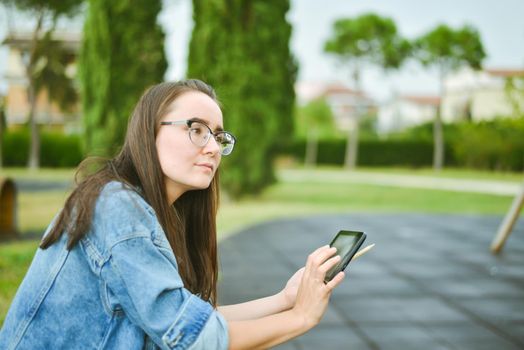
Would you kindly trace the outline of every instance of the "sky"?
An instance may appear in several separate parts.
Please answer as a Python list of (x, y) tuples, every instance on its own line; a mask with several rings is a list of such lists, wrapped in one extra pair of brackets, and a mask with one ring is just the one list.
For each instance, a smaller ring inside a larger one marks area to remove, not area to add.
[[(299, 80), (311, 82), (341, 82), (351, 86), (348, 71), (337, 65), (335, 59), (323, 52), (324, 43), (330, 36), (333, 23), (339, 18), (354, 17), (369, 12), (373, 12), (393, 19), (401, 35), (409, 39), (422, 35), (439, 24), (446, 24), (456, 29), (468, 23), (479, 30), (487, 56), (484, 62), (486, 68), (496, 68), (524, 69), (524, 1), (520, 0), (425, 0), (368, 0), (364, 1), (328, 0), (291, 0), (291, 8), (286, 19), (294, 26), (291, 41), (291, 48), (299, 63)], [(399, 71), (386, 74), (379, 69), (366, 69), (362, 77), (364, 90), (380, 102), (395, 93), (406, 94), (435, 95), (439, 92), (436, 72), (428, 71), (411, 62)], [(192, 26), (191, 0), (164, 0), (164, 8), (159, 20), (166, 33), (166, 53), (170, 64), (165, 78), (171, 80), (185, 77), (187, 53)], [(0, 52), (0, 74), (3, 74), (3, 66), (5, 62), (5, 53)], [(0, 23), (0, 40), (5, 31)], [(0, 16), (0, 21), (4, 21), (5, 17)]]

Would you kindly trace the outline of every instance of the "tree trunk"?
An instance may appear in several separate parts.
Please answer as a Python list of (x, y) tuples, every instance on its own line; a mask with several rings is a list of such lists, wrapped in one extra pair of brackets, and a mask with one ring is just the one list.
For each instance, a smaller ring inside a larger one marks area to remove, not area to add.
[(3, 145), (4, 131), (6, 128), (4, 124), (5, 124), (5, 108), (3, 103), (1, 104), (0, 105), (0, 168), (4, 167), (3, 166)]
[(353, 120), (350, 120), (350, 127), (348, 131), (346, 147), (345, 163), (345, 168), (348, 170), (355, 170), (358, 159), (358, 146), (359, 128), (359, 124), (358, 115), (355, 115)]
[[(362, 96), (357, 96), (357, 101), (356, 105), (354, 109), (354, 113), (349, 115), (350, 120), (349, 131), (348, 129), (346, 148), (344, 167), (348, 170), (355, 170), (358, 160), (358, 148), (359, 126), (360, 119), (362, 111)], [(353, 77), (355, 84), (355, 91), (358, 95), (361, 93), (360, 80), (360, 74), (358, 64), (353, 73)]]
[(36, 96), (33, 82), (28, 85), (28, 98), (30, 106), (29, 115), (29, 122), (31, 134), (31, 141), (29, 157), (28, 162), (28, 167), (31, 169), (38, 169), (40, 164), (39, 165), (40, 145), (40, 137), (37, 122), (35, 119), (36, 101)]
[(440, 68), (440, 100), (436, 115), (434, 121), (434, 128), (433, 132), (434, 140), (433, 168), (437, 172), (441, 170), (444, 164), (444, 140), (442, 122), (442, 103), (445, 92), (444, 79), (444, 70)]
[(35, 119), (37, 93), (34, 80), (34, 66), (36, 63), (36, 48), (43, 22), (45, 14), (43, 10), (40, 10), (38, 17), (37, 24), (33, 33), (32, 43), (30, 48), (29, 61), (26, 66), (26, 75), (28, 83), (27, 92), (28, 101), (30, 108), (28, 117), (31, 133), (31, 142), (28, 163), (28, 167), (31, 169), (39, 169), (40, 143), (40, 137), (37, 123)]
[(308, 134), (306, 147), (305, 164), (306, 167), (313, 167), (315, 166), (317, 161), (318, 147), (318, 138), (315, 130), (311, 130)]

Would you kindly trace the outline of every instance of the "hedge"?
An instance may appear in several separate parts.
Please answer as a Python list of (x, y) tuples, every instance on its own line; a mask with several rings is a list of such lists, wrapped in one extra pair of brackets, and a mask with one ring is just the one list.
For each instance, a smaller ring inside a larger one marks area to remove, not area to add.
[[(431, 142), (422, 140), (418, 141), (414, 140), (363, 140), (359, 142), (358, 157), (358, 166), (393, 166), (424, 167), (432, 165), (433, 153), (433, 145)], [(345, 156), (346, 144), (346, 140), (321, 140), (318, 144), (317, 164), (334, 165), (343, 165)], [(287, 149), (284, 153), (291, 156), (300, 162), (304, 161), (306, 145), (306, 140), (296, 140), (294, 144)], [(446, 165), (456, 164), (450, 147), (446, 147)]]
[[(459, 123), (445, 126), (445, 166), (451, 166), (493, 170), (524, 171), (524, 119), (501, 119), (495, 121), (476, 123)], [(386, 139), (364, 139), (359, 142), (358, 166), (386, 166), (431, 167), (433, 157), (433, 145), (429, 124)], [(55, 132), (43, 131), (41, 135), (41, 167), (76, 167), (82, 159), (80, 135), (65, 135)], [(28, 129), (5, 132), (3, 142), (3, 160), (5, 166), (27, 166), (30, 139)], [(340, 165), (344, 163), (346, 139), (319, 140), (318, 164)], [(300, 139), (286, 145), (279, 153), (291, 156), (300, 162), (304, 162), (306, 140)]]
[[(76, 167), (81, 161), (83, 157), (81, 148), (79, 135), (66, 135), (55, 132), (41, 132), (41, 141), (40, 164), (43, 167)], [(29, 153), (30, 139), (30, 135), (28, 130), (22, 129), (23, 130), (10, 131), (4, 134), (2, 146), (4, 166), (16, 166), (23, 167), (27, 165)]]
[[(490, 121), (476, 122), (461, 122), (444, 125), (445, 149), (445, 165), (449, 166), (504, 171), (524, 171), (524, 117), (522, 118), (501, 118)], [(425, 124), (404, 131), (395, 135), (391, 135), (386, 139), (364, 139), (359, 141), (358, 160), (358, 165), (365, 166), (394, 166), (425, 167), (432, 166), (433, 154), (432, 124)], [(318, 164), (342, 165), (344, 161), (346, 140), (324, 140), (318, 142)], [(306, 140), (300, 139), (282, 152), (303, 163), (306, 146)]]

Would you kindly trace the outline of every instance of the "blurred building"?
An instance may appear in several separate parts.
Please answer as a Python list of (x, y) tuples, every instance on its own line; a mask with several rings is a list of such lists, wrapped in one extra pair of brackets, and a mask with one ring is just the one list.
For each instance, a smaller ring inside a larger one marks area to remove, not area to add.
[(323, 98), (331, 108), (336, 126), (341, 130), (348, 130), (353, 124), (358, 115), (363, 116), (375, 114), (377, 110), (376, 102), (366, 94), (360, 91), (356, 91), (340, 83), (325, 83), (303, 82), (296, 82), (295, 89), (298, 105), (304, 105), (313, 100)]
[(377, 130), (380, 133), (385, 133), (397, 131), (434, 120), (439, 107), (440, 99), (438, 96), (419, 95), (395, 95), (392, 99), (381, 105), (378, 113)]
[(487, 69), (476, 71), (469, 69), (462, 69), (448, 76), (445, 80), (445, 95), (441, 98), (437, 96), (417, 95), (396, 95), (379, 107), (377, 128), (380, 133), (385, 133), (397, 131), (420, 124), (432, 121), (436, 115), (441, 101), (442, 120), (447, 123), (465, 120), (475, 121), (490, 120), (501, 117), (512, 117), (515, 113), (514, 103), (518, 104), (520, 111), (524, 111), (524, 94), (514, 93), (512, 101), (506, 87), (512, 80), (524, 92), (524, 70), (514, 69)]
[[(8, 53), (7, 66), (5, 69), (5, 79), (8, 85), (7, 89), (5, 107), (7, 126), (14, 127), (25, 124), (28, 120), (29, 108), (29, 103), (27, 95), (27, 86), (28, 82), (25, 71), (32, 39), (32, 33), (24, 32), (11, 32), (7, 36), (2, 44), (8, 48)], [(47, 91), (44, 89), (38, 94), (37, 99), (35, 116), (37, 124), (46, 125), (69, 132), (73, 132), (78, 131), (79, 125), (79, 114), (80, 108), (78, 105), (70, 112), (63, 111), (54, 103), (49, 100)], [(80, 46), (81, 38), (79, 33), (67, 32), (55, 32), (53, 35), (53, 40), (59, 41), (63, 49), (70, 55), (69, 64), (67, 68), (68, 75), (72, 76), (76, 76), (77, 57)]]
[[(465, 68), (447, 77), (445, 81), (445, 94), (442, 100), (442, 117), (444, 121), (449, 122), (461, 120), (470, 120), (474, 121), (489, 120), (499, 117), (511, 117), (514, 113), (514, 109), (506, 88), (509, 79), (521, 79), (520, 84), (524, 84), (524, 70), (520, 69), (486, 69), (478, 71)], [(515, 96), (521, 109), (524, 109), (524, 96)]]

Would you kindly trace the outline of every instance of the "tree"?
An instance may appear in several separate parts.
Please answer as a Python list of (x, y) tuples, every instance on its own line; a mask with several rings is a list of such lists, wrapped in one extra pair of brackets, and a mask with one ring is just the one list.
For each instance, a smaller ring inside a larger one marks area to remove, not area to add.
[[(467, 25), (455, 30), (445, 25), (440, 25), (417, 39), (414, 44), (415, 55), (420, 62), (425, 66), (435, 67), (437, 69), (440, 83), (440, 87), (441, 105), (442, 99), (445, 95), (445, 88), (444, 79), (451, 72), (463, 66), (468, 66), (474, 69), (480, 69), (482, 62), (486, 55), (478, 31), (474, 28)], [(442, 109), (440, 105), (435, 116), (433, 133), (434, 139), (434, 147), (433, 164), (434, 170), (438, 171), (444, 166), (444, 139), (442, 127), (441, 111)]]
[(193, 10), (194, 26), (191, 39), (188, 63), (188, 77), (202, 79), (215, 87), (222, 104), (225, 120), (225, 127), (230, 130), (237, 136), (238, 142), (232, 155), (223, 159), (221, 179), (226, 190), (234, 197), (249, 193), (256, 193), (275, 180), (273, 160), (279, 147), (293, 138), (293, 129), (294, 85), (297, 67), (289, 48), (291, 26), (285, 19), (290, 6), (288, 0), (218, 0), (210, 2), (201, 0), (193, 0)]
[(295, 123), (298, 135), (306, 137), (305, 166), (313, 166), (317, 163), (318, 143), (318, 139), (323, 136), (332, 136), (335, 131), (333, 116), (331, 109), (324, 98), (317, 98), (298, 108), (296, 112), (297, 122)]
[(84, 125), (84, 152), (104, 156), (112, 156), (123, 142), (128, 119), (136, 102), (147, 87), (162, 81), (167, 65), (164, 52), (164, 35), (156, 20), (161, 8), (161, 0), (139, 0), (131, 2), (126, 0), (90, 0), (87, 16), (84, 26), (84, 34), (80, 57), (80, 78), (83, 101)]
[(516, 76), (508, 77), (505, 80), (505, 93), (508, 100), (512, 108), (512, 113), (514, 118), (524, 117), (524, 75), (521, 74)]
[(399, 68), (410, 52), (410, 44), (398, 34), (394, 20), (369, 13), (355, 18), (346, 18), (337, 20), (333, 26), (333, 34), (326, 42), (324, 48), (325, 52), (335, 55), (342, 64), (350, 66), (352, 78), (356, 92), (362, 96), (357, 104), (356, 115), (350, 116), (353, 120), (353, 127), (349, 128), (345, 162), (345, 168), (352, 169), (357, 165), (359, 120), (362, 116), (363, 112), (361, 77), (364, 67), (372, 65), (379, 66), (386, 70)]
[(4, 135), (6, 127), (5, 105), (4, 99), (0, 97), (0, 168), (4, 167), (3, 166), (3, 143)]
[[(57, 77), (58, 71), (53, 72), (53, 63), (58, 63), (57, 58), (63, 53), (52, 40), (52, 34), (59, 18), (63, 16), (72, 17), (78, 10), (83, 0), (0, 0), (5, 5), (10, 7), (14, 6), (19, 10), (29, 14), (36, 20), (27, 52), (23, 53), (25, 72), (28, 83), (27, 92), (29, 107), (28, 119), (31, 132), (31, 143), (28, 166), (33, 169), (39, 167), (40, 141), (38, 126), (35, 119), (36, 99), (40, 90), (44, 88), (48, 89), (50, 99), (60, 96), (70, 96), (70, 85), (59, 85), (67, 80), (67, 76)], [(62, 99), (60, 103), (65, 106), (69, 103)], [(55, 79), (54, 83), (48, 79)], [(54, 50), (48, 46), (53, 45)], [(69, 90), (65, 92), (60, 90)]]

